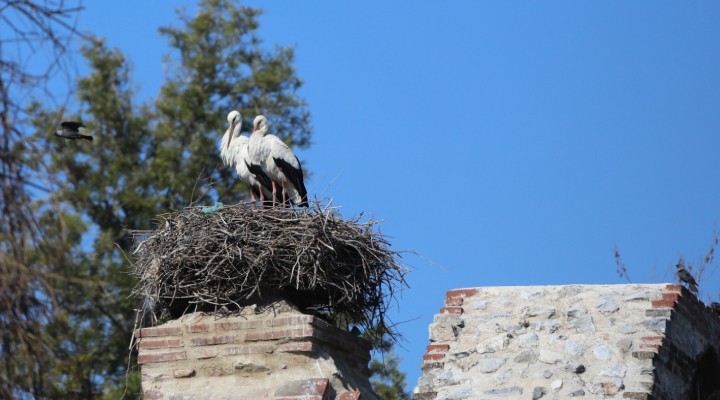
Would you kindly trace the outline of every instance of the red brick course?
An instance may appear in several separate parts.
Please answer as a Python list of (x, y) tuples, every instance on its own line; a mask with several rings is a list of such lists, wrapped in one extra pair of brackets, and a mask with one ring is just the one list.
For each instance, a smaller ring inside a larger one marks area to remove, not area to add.
[(208, 332), (209, 330), (209, 324), (194, 324), (196, 325), (191, 325), (187, 326), (187, 332), (192, 333)]
[(473, 296), (477, 294), (477, 289), (458, 289), (454, 290), (451, 290), (447, 292), (446, 293), (446, 302), (448, 299), (455, 298), (460, 298), (469, 297)]
[(181, 339), (167, 339), (165, 340), (140, 340), (139, 345), (139, 349), (150, 349), (169, 348), (173, 348), (182, 347)]
[(146, 337), (169, 336), (178, 336), (182, 334), (182, 331), (180, 327), (155, 327), (153, 328), (144, 328), (136, 331), (134, 336), (141, 338)]
[(181, 351), (177, 352), (173, 352), (150, 354), (138, 354), (138, 362), (139, 364), (159, 362), (165, 362), (170, 361), (183, 360), (187, 359), (186, 351)]
[(463, 313), (463, 308), (461, 307), (445, 307), (440, 309), (440, 314), (454, 314), (459, 315)]
[(451, 347), (447, 344), (435, 344), (431, 345), (427, 345), (427, 353), (434, 353), (445, 352), (449, 351), (449, 347)]
[(427, 354), (423, 355), (423, 361), (437, 361), (442, 360), (445, 358), (445, 354), (443, 353), (434, 353), (432, 354)]
[(218, 335), (220, 336), (199, 337), (190, 339), (190, 346), (202, 346), (224, 344), (231, 343), (235, 343), (237, 340), (237, 335)]
[(274, 349), (274, 345), (241, 345), (239, 346), (228, 347), (224, 349), (223, 354), (224, 356), (228, 356), (240, 354), (253, 354), (272, 353)]
[(450, 298), (445, 300), (445, 306), (462, 306), (464, 302), (464, 299), (460, 297), (455, 297), (457, 298)]

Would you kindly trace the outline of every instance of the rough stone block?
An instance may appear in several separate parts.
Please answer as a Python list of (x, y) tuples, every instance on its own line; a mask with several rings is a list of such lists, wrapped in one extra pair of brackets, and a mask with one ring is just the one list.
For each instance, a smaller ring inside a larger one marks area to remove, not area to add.
[(596, 359), (605, 361), (610, 359), (612, 355), (609, 346), (608, 346), (604, 344), (594, 346), (592, 351), (593, 355)]
[(429, 327), (430, 341), (435, 342), (450, 342), (455, 340), (460, 328), (464, 326), (462, 319), (459, 316), (451, 314), (442, 315), (436, 316), (436, 322), (432, 323)]
[(193, 369), (174, 369), (172, 372), (174, 378), (180, 379), (181, 378), (188, 378), (192, 377), (196, 375), (196, 371)]
[(414, 396), (414, 400), (432, 400), (436, 399), (437, 395), (437, 392), (425, 392), (421, 393), (415, 393)]
[(239, 361), (234, 364), (235, 370), (240, 373), (247, 374), (264, 373), (270, 371), (270, 368), (263, 364), (250, 361)]
[(483, 359), (478, 362), (476, 368), (481, 372), (485, 373), (489, 373), (497, 371), (502, 365), (504, 365), (507, 360), (504, 358), (490, 358), (486, 359)]

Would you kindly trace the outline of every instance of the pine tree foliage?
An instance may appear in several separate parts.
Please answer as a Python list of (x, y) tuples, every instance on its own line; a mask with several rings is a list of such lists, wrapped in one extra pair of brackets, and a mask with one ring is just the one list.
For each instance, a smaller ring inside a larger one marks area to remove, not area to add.
[[(30, 140), (43, 146), (41, 156), (26, 163), (43, 161), (48, 164), (47, 174), (60, 181), (44, 200), (48, 204), (59, 204), (58, 212), (33, 210), (34, 215), (41, 215), (44, 229), (56, 229), (65, 243), (48, 243), (49, 250), (64, 249), (63, 259), (52, 259), (53, 265), (71, 279), (63, 282), (56, 294), (60, 307), (37, 328), (45, 330), (46, 347), (36, 349), (58, 355), (44, 364), (40, 375), (45, 387), (42, 397), (69, 399), (134, 398), (139, 395), (139, 380), (136, 365), (127, 376), (129, 345), (138, 305), (128, 296), (135, 282), (128, 273), (132, 247), (126, 229), (150, 229), (155, 215), (184, 207), (193, 201), (210, 202), (218, 199), (229, 204), (246, 196), (246, 189), (237, 180), (235, 172), (221, 165), (218, 150), (219, 141), (226, 128), (226, 113), (235, 108), (244, 113), (247, 132), (252, 117), (262, 111), (273, 123), (271, 129), (293, 146), (307, 146), (310, 142), (309, 114), (302, 99), (296, 93), (303, 83), (294, 75), (292, 48), (282, 48), (266, 51), (256, 36), (258, 11), (222, 0), (201, 1), (194, 17), (181, 15), (182, 26), (161, 29), (170, 44), (170, 53), (166, 59), (168, 75), (158, 96), (152, 104), (138, 104), (133, 88), (130, 63), (119, 51), (97, 41), (81, 50), (92, 72), (79, 80), (76, 93), (79, 106), (76, 115), (65, 114), (62, 119), (83, 121), (94, 142), (65, 141), (51, 137), (56, 126), (48, 126), (64, 110), (50, 110), (39, 104), (32, 105), (36, 134)], [(207, 183), (219, 180), (223, 183), (212, 186)]]
[(399, 357), (388, 348), (381, 357), (373, 359), (370, 364), (371, 378), (371, 384), (375, 392), (384, 400), (411, 400), (411, 395), (405, 391), (406, 381), (406, 377), (399, 367)]

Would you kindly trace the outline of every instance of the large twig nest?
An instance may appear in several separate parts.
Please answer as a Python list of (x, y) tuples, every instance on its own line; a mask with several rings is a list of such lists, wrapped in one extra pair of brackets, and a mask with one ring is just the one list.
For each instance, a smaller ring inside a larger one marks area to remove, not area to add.
[(166, 223), (154, 232), (143, 232), (147, 237), (136, 250), (139, 257), (134, 264), (132, 273), (141, 280), (134, 291), (156, 316), (178, 317), (184, 313), (198, 310), (223, 314), (238, 312), (248, 305), (280, 298), (290, 301), (303, 310), (320, 314), (344, 327), (357, 324), (368, 332), (375, 332), (375, 343), (388, 334), (394, 335), (384, 316), (397, 291), (407, 285), (403, 277), (407, 270), (399, 265), (399, 253), (390, 249), (387, 241), (378, 231), (378, 221), (359, 218), (344, 221), (326, 207), (316, 203), (306, 210), (276, 208), (257, 210), (246, 204), (222, 207), (215, 211), (194, 207), (160, 216)]

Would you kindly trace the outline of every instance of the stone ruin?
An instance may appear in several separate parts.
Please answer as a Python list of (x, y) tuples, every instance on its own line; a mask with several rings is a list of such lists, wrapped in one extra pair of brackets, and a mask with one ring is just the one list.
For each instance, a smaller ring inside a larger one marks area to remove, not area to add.
[(430, 341), (422, 363), (423, 374), (419, 380), (414, 397), (418, 400), (461, 399), (580, 399), (695, 400), (720, 399), (720, 319), (692, 294), (678, 284), (625, 284), (512, 287), (481, 287), (447, 291), (444, 306), (429, 327)]

